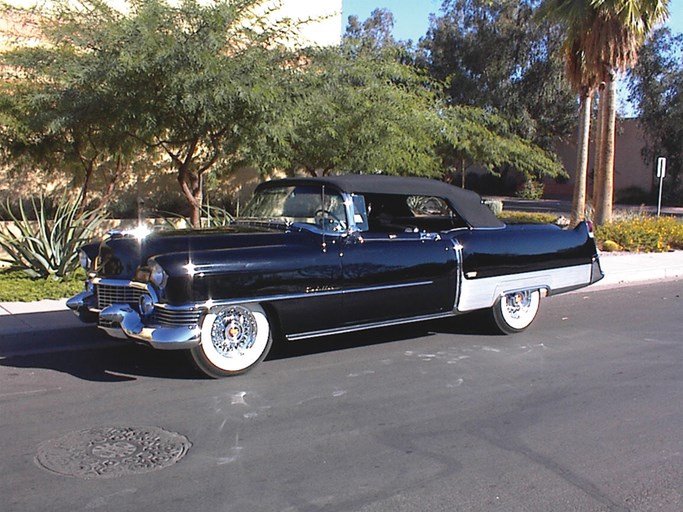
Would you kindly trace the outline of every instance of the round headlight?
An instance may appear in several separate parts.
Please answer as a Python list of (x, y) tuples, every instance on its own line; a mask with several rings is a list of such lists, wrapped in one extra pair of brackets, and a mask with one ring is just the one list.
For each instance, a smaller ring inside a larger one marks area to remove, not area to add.
[(79, 252), (79, 261), (82, 268), (87, 271), (89, 270), (91, 265), (91, 261), (85, 251), (81, 250)]
[(150, 295), (146, 294), (142, 294), (139, 298), (139, 310), (142, 315), (145, 316), (149, 315), (154, 309), (154, 300)]
[(150, 261), (148, 266), (150, 274), (149, 277), (149, 281), (160, 289), (164, 287), (167, 276), (162, 267), (155, 261)]

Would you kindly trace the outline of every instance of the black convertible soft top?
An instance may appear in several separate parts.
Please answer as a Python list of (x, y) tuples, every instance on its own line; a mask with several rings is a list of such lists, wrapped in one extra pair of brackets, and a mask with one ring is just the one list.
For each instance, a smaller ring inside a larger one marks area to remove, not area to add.
[(473, 228), (500, 228), (505, 226), (482, 201), (481, 197), (474, 192), (456, 187), (440, 181), (425, 178), (379, 175), (365, 175), (350, 174), (344, 175), (313, 178), (288, 178), (264, 182), (258, 186), (257, 190), (273, 187), (303, 185), (331, 186), (343, 192), (359, 194), (381, 194), (435, 196), (445, 199), (454, 210)]

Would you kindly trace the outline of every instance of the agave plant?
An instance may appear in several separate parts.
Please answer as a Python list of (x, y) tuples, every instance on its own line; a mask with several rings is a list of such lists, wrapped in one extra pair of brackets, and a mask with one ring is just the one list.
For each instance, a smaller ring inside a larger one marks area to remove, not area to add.
[[(223, 208), (204, 204), (200, 210), (201, 228), (217, 228), (227, 226), (233, 223), (235, 219), (228, 211)], [(178, 226), (190, 226), (190, 219), (182, 215), (168, 212), (158, 211), (164, 220), (163, 228), (178, 229)]]
[(7, 255), (3, 260), (35, 277), (49, 278), (61, 280), (77, 269), (79, 265), (78, 251), (80, 246), (90, 242), (98, 227), (106, 217), (104, 209), (86, 210), (81, 209), (82, 198), (70, 199), (65, 193), (57, 203), (53, 214), (49, 214), (44, 196), (42, 194), (37, 198), (31, 198), (31, 207), (28, 211), (20, 201), (18, 216), (12, 212), (8, 199), (3, 208), (5, 218), (11, 222), (0, 230), (0, 246)]
[(234, 218), (228, 211), (223, 208), (209, 205), (203, 205), (201, 209), (201, 213), (202, 227), (210, 228), (227, 226), (234, 222)]

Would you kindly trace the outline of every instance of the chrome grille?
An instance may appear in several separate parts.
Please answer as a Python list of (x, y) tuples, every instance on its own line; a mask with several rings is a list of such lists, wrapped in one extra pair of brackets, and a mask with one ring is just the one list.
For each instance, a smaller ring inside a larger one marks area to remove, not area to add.
[(145, 293), (143, 290), (126, 286), (122, 286), (103, 284), (96, 284), (95, 287), (99, 309), (103, 309), (113, 304), (129, 304), (132, 306), (137, 307), (138, 301), (140, 296)]
[(156, 308), (154, 315), (156, 322), (160, 325), (175, 327), (182, 326), (194, 326), (199, 324), (201, 315), (201, 311), (197, 310), (192, 311), (182, 310), (172, 310), (160, 308)]
[[(111, 284), (110, 280), (108, 283), (95, 283), (95, 289), (97, 297), (98, 308), (102, 310), (113, 304), (129, 304), (135, 311), (139, 311), (139, 297), (147, 292), (145, 290), (127, 285), (127, 281), (120, 284)], [(203, 311), (199, 309), (190, 310), (186, 309), (167, 308), (156, 306), (151, 316), (143, 319), (144, 323), (148, 325), (152, 325), (172, 327), (193, 327), (198, 325)], [(106, 328), (115, 327), (111, 322), (104, 320), (100, 318), (99, 325)]]

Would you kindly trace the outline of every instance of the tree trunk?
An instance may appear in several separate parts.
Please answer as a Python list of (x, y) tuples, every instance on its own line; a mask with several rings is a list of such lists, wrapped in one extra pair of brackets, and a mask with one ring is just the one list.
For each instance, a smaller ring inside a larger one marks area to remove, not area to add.
[(82, 163), (83, 163), (85, 176), (84, 177), (84, 181), (81, 187), (80, 194), (80, 204), (78, 210), (79, 215), (83, 214), (87, 205), (88, 197), (90, 191), (89, 189), (92, 176), (94, 169), (94, 161), (90, 160), (81, 159)]
[(116, 163), (113, 174), (106, 181), (106, 187), (98, 203), (98, 208), (104, 208), (109, 202), (111, 197), (115, 191), (116, 185), (121, 173), (124, 166), (123, 160), (121, 156), (119, 155), (116, 160)]
[(614, 70), (610, 70), (606, 77), (605, 102), (605, 125), (602, 149), (602, 160), (604, 168), (600, 190), (600, 200), (596, 207), (595, 222), (600, 225), (610, 222), (612, 218), (615, 151), (617, 86), (616, 75)]
[(604, 162), (602, 149), (604, 138), (606, 103), (605, 83), (600, 83), (600, 88), (597, 123), (596, 138), (594, 146), (594, 175), (592, 201), (594, 217), (602, 196), (602, 187), (604, 175)]
[(577, 160), (575, 174), (575, 181), (570, 221), (570, 225), (574, 226), (584, 219), (585, 215), (586, 189), (586, 182), (588, 163), (590, 132), (591, 115), (592, 91), (586, 88), (581, 94), (580, 103), (580, 112), (579, 133), (577, 147)]
[(465, 190), (466, 184), (466, 164), (465, 159), (461, 159), (461, 188)]
[(202, 180), (200, 174), (181, 168), (178, 175), (178, 180), (182, 191), (188, 203), (190, 210), (190, 222), (193, 227), (199, 228), (201, 223), (201, 216), (200, 216), (202, 201)]

